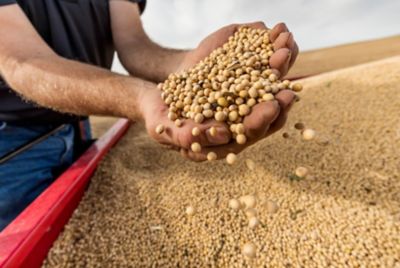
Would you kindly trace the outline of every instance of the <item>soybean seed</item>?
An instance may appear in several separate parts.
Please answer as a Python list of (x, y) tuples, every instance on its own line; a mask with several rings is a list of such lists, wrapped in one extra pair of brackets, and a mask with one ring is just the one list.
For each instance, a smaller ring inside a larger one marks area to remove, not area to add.
[(196, 153), (197, 153), (201, 152), (201, 148), (202, 149), (200, 144), (197, 142), (195, 142), (191, 144), (191, 150)]
[(316, 134), (316, 132), (314, 130), (310, 129), (305, 129), (304, 131), (303, 129), (302, 135), (303, 139), (309, 141), (307, 140), (311, 140), (315, 138)]
[(296, 83), (292, 85), (292, 90), (296, 92), (298, 92), (302, 91), (303, 87), (302, 84), (298, 83)]
[(308, 169), (305, 167), (299, 167), (297, 168), (296, 168), (295, 172), (296, 176), (300, 177), (298, 178), (303, 178), (307, 176), (308, 174)]
[(191, 216), (195, 214), (195, 210), (194, 207), (190, 206), (189, 205), (186, 209), (186, 211), (185, 211), (187, 215)]
[(249, 220), (249, 228), (253, 229), (257, 227), (259, 225), (259, 221), (257, 217), (251, 217)]
[(162, 134), (164, 131), (165, 130), (164, 125), (161, 124), (157, 126), (155, 130), (157, 134)]
[(215, 127), (211, 127), (209, 130), (210, 135), (213, 137), (215, 137), (217, 134), (217, 129)]
[(234, 153), (230, 153), (226, 156), (226, 160), (228, 164), (232, 165), (236, 162), (237, 158), (237, 157)]
[(207, 155), (207, 160), (209, 161), (213, 161), (217, 159), (217, 154), (214, 152), (209, 152)]
[(236, 140), (238, 144), (245, 144), (247, 140), (246, 136), (243, 134), (239, 134), (236, 136)]
[(235, 211), (238, 211), (241, 207), (241, 206), (240, 202), (236, 199), (230, 199), (229, 202), (229, 207)]
[(242, 253), (245, 257), (250, 258), (255, 258), (256, 256), (256, 247), (253, 243), (249, 242), (248, 242), (243, 246), (242, 251)]
[(183, 123), (182, 124), (182, 120), (178, 119), (175, 120), (175, 124), (177, 127), (181, 127)]

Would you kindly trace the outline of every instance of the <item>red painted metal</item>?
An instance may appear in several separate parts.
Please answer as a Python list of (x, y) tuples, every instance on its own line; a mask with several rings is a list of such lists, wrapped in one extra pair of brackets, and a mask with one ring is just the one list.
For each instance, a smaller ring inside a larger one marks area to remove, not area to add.
[(129, 122), (125, 119), (120, 119), (107, 133), (98, 140), (67, 170), (47, 189), (33, 202), (11, 223), (0, 234), (0, 268), (28, 267), (31, 268), (40, 267), (53, 243), (70, 217), (72, 213), (79, 203), (89, 182), (90, 178), (101, 160), (104, 156), (118, 141), (125, 133), (129, 127)]

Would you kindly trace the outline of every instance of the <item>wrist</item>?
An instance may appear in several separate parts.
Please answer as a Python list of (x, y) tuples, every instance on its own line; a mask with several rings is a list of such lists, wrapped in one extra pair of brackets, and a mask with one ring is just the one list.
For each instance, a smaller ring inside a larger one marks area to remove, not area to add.
[(161, 91), (157, 88), (156, 84), (146, 81), (142, 81), (142, 85), (139, 90), (138, 95), (136, 106), (138, 111), (138, 117), (137, 121), (145, 122), (147, 117), (154, 113), (157, 108), (158, 108), (159, 104), (153, 100), (157, 100), (162, 101), (161, 95)]
[(182, 56), (182, 60), (181, 60), (179, 65), (176, 71), (178, 73), (185, 70), (189, 68), (193, 65), (192, 63), (194, 59), (194, 57), (193, 50), (189, 50), (184, 52), (186, 53)]

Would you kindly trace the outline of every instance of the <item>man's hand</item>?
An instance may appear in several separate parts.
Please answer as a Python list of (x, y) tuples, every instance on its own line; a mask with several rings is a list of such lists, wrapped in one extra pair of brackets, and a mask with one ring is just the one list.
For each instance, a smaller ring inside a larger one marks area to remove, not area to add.
[(262, 103), (256, 105), (252, 108), (252, 112), (247, 116), (245, 117), (243, 122), (247, 139), (246, 144), (241, 145), (236, 143), (234, 140), (227, 144), (214, 147), (204, 147), (200, 153), (195, 153), (191, 150), (181, 149), (181, 154), (186, 157), (194, 161), (203, 161), (207, 159), (207, 154), (212, 151), (216, 153), (218, 159), (224, 158), (229, 153), (239, 153), (247, 147), (262, 139), (267, 137), (282, 128), (286, 121), (288, 113), (294, 102), (294, 92), (287, 90), (283, 90), (275, 96), (276, 100)]
[[(231, 141), (227, 144), (216, 146), (209, 146), (205, 145), (200, 153), (195, 153), (183, 145), (181, 151), (182, 155), (195, 161), (201, 161), (206, 160), (207, 153), (212, 151), (216, 153), (218, 158), (222, 158), (231, 152), (238, 153), (247, 147), (279, 130), (285, 124), (288, 113), (295, 99), (295, 94), (287, 89), (278, 93), (275, 101), (260, 103), (254, 106), (250, 115), (246, 116), (243, 123), (245, 127), (245, 134), (248, 139), (246, 144), (242, 145), (237, 144), (235, 141)], [(291, 34), (285, 24), (279, 23), (270, 31), (270, 38), (273, 43), (275, 52), (270, 59), (270, 65), (276, 74), (281, 78), (285, 76), (297, 57), (298, 51), (298, 47)], [(226, 43), (231, 35), (232, 36), (237, 29), (242, 26), (248, 26), (254, 28), (267, 29), (263, 22), (256, 22), (248, 24), (233, 24), (225, 27), (213, 33), (204, 39), (195, 50), (191, 51), (186, 57), (179, 68), (181, 70), (188, 69), (209, 55), (212, 51)]]
[[(183, 149), (188, 150), (193, 142), (199, 142), (204, 147), (212, 147), (219, 145), (227, 144), (231, 138), (230, 132), (226, 124), (212, 120), (207, 120), (201, 124), (196, 123), (190, 119), (184, 119), (181, 127), (177, 127), (174, 122), (167, 117), (168, 113), (168, 106), (163, 101), (161, 97), (161, 91), (155, 87), (143, 92), (140, 98), (140, 107), (143, 119), (144, 119), (147, 131), (151, 137), (161, 144), (167, 145), (172, 149), (178, 150)], [(196, 137), (192, 135), (192, 129), (196, 126), (200, 129), (201, 133), (200, 135)], [(210, 135), (209, 130), (212, 126), (216, 127), (218, 134), (214, 137)], [(157, 134), (155, 130), (158, 125), (162, 124), (165, 129), (163, 133)]]

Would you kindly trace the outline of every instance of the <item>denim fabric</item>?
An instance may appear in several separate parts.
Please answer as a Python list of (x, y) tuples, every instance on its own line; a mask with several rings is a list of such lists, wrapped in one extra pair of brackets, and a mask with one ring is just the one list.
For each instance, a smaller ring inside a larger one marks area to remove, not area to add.
[[(44, 190), (50, 185), (63, 169), (72, 163), (73, 157), (74, 128), (70, 125), (67, 125), (56, 133), (6, 162), (0, 165), (0, 231), (6, 226), (27, 206)], [(0, 122), (0, 157), (5, 155), (20, 146), (52, 130), (55, 126), (16, 127)]]

